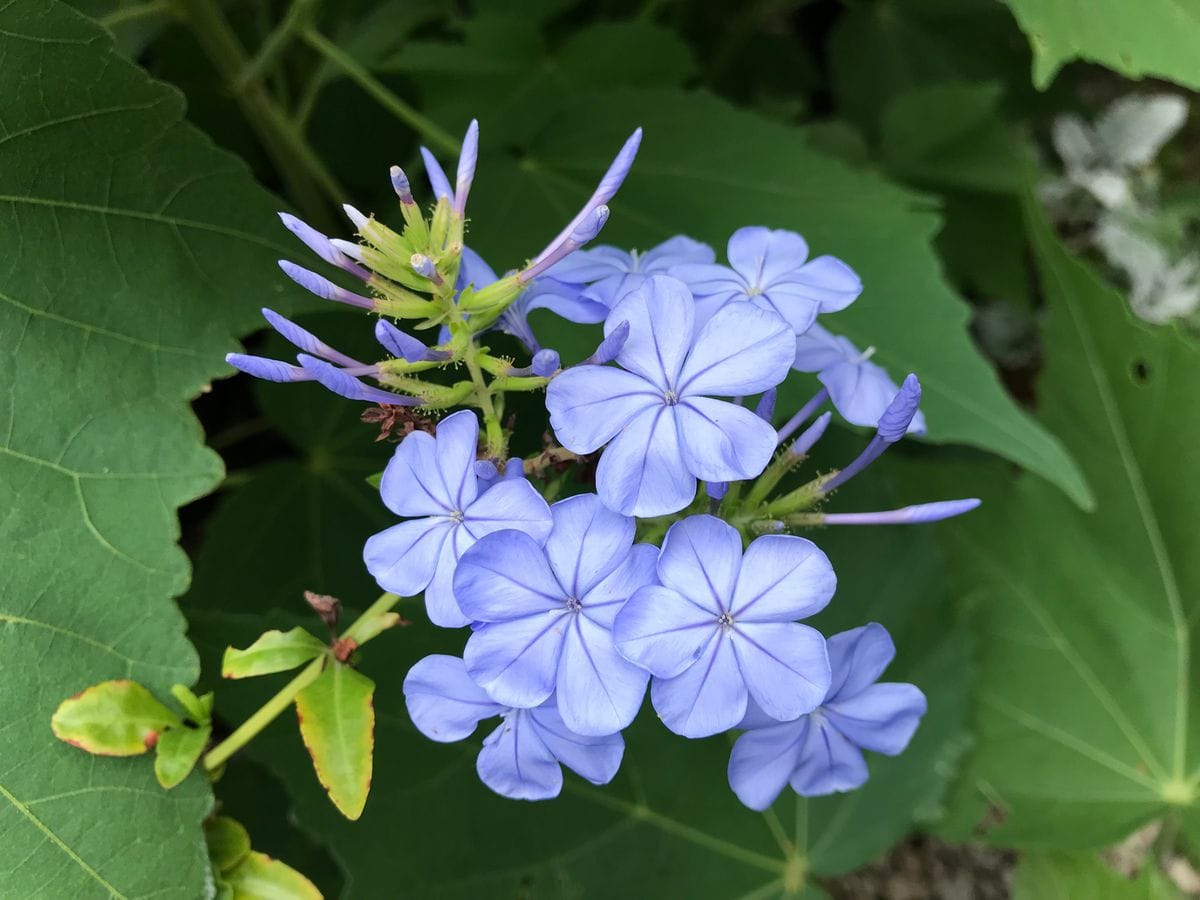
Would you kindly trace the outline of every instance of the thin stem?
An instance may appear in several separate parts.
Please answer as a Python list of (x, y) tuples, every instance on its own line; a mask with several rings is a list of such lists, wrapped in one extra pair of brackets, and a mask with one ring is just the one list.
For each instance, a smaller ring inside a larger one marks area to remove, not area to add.
[(293, 0), (280, 24), (269, 34), (254, 57), (243, 69), (231, 86), (235, 93), (240, 93), (252, 84), (260, 81), (267, 72), (276, 65), (280, 57), (289, 44), (301, 29), (307, 27), (320, 0)]
[[(311, 663), (253, 714), (231, 734), (206, 754), (203, 761), (206, 771), (212, 772), (218, 768), (262, 731), (294, 702), (297, 695), (320, 675), (328, 659), (328, 655), (323, 655)], [(360, 644), (364, 643), (363, 632), (375, 618), (391, 610), (402, 599), (395, 594), (384, 593), (343, 632), (343, 637), (351, 638)]]
[(443, 152), (454, 154), (460, 150), (459, 142), (441, 127), (398, 97), (355, 60), (315, 29), (309, 27), (303, 31), (303, 39), (319, 53), (375, 99), (386, 109)]
[(167, 18), (172, 17), (172, 4), (166, 0), (150, 0), (150, 2), (119, 8), (108, 14), (98, 19), (99, 23), (110, 30), (117, 26), (137, 21), (144, 18), (149, 18), (160, 16)]
[[(320, 160), (304, 138), (282, 112), (261, 84), (248, 84), (245, 89), (234, 94), (249, 124), (278, 169), (290, 194), (308, 217), (328, 226), (333, 224), (323, 197), (336, 204), (348, 195)], [(214, 0), (173, 0), (185, 16), (204, 51), (227, 83), (234, 84), (249, 64), (247, 53), (226, 17)]]

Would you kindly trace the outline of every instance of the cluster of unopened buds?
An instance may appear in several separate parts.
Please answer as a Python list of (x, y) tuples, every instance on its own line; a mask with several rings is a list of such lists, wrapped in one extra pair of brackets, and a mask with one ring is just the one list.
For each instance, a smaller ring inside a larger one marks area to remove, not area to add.
[[(729, 783), (746, 806), (764, 810), (788, 784), (803, 796), (852, 790), (868, 779), (862, 749), (893, 755), (905, 749), (927, 705), (914, 685), (878, 682), (895, 651), (887, 631), (874, 623), (826, 638), (800, 621), (822, 610), (835, 595), (836, 574), (819, 546), (792, 531), (820, 525), (932, 522), (968, 511), (978, 500), (945, 501), (883, 512), (824, 512), (824, 500), (908, 433), (924, 431), (920, 384), (912, 374), (898, 385), (864, 352), (816, 322), (856, 301), (863, 287), (855, 271), (831, 255), (808, 259), (807, 243), (795, 232), (747, 226), (731, 235), (723, 265), (709, 246), (679, 235), (643, 253), (587, 245), (596, 238), (639, 147), (640, 130), (628, 140), (579, 214), (528, 264), (501, 277), (464, 244), (465, 210), (477, 158), (478, 129), (471, 123), (453, 186), (430, 153), (422, 151), (437, 202), (427, 219), (399, 167), (391, 171), (405, 226), (400, 233), (347, 206), (360, 242), (333, 241), (290, 215), (283, 222), (320, 258), (363, 284), (355, 293), (289, 261), (280, 264), (291, 278), (316, 295), (375, 313), (375, 335), (389, 358), (368, 364), (344, 355), (280, 315), (264, 310), (272, 327), (300, 350), (295, 364), (236, 354), (228, 361), (246, 373), (276, 381), (316, 381), (345, 398), (441, 416), (434, 434), (415, 429), (401, 440), (379, 483), (383, 501), (402, 521), (368, 540), (364, 563), (383, 589), (403, 597), (423, 594), (430, 621), (441, 627), (470, 629), (462, 656), (432, 655), (411, 667), (403, 686), (415, 726), (435, 741), (462, 741), (486, 718), (503, 720), (483, 742), (476, 767), (483, 782), (503, 796), (533, 800), (558, 795), (564, 765), (594, 784), (608, 783), (622, 763), (624, 730), (641, 710), (646, 692), (665, 728), (690, 739), (738, 730), (728, 768)], [(549, 504), (508, 448), (503, 401), (507, 392), (544, 390), (551, 428), (565, 458), (600, 452), (594, 490)], [(864, 451), (847, 465), (782, 494), (775, 489), (803, 461), (830, 421), (827, 402), (849, 423), (876, 429)], [(588, 360), (563, 370), (558, 353), (537, 344), (527, 315), (539, 307), (576, 323), (603, 323), (605, 337)], [(776, 389), (792, 369), (817, 374), (820, 390), (780, 427), (773, 425)], [(513, 335), (529, 349), (527, 366), (491, 354), (483, 341), (497, 329)], [(404, 319), (437, 338), (426, 343), (393, 322)], [(445, 384), (420, 377), (435, 370), (468, 375)]]

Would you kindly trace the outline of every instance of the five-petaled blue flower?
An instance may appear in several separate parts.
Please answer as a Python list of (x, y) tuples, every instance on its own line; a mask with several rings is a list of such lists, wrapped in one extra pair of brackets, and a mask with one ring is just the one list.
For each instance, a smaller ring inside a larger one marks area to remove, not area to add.
[(612, 734), (627, 726), (638, 713), (650, 674), (622, 657), (614, 647), (611, 629), (614, 616), (633, 592), (655, 580), (656, 549), (648, 545), (633, 545), (634, 521), (605, 507), (594, 494), (570, 497), (552, 506), (553, 527), (544, 547), (526, 534), (500, 531), (482, 539), (463, 556), (454, 578), (454, 590), (464, 614), (477, 623), (463, 655), (470, 675), (494, 700), (507, 706), (526, 708), (539, 706), (557, 691), (559, 712), (570, 731), (587, 735)]
[(470, 623), (455, 600), (452, 581), (460, 556), (480, 538), (502, 529), (518, 529), (537, 545), (544, 541), (551, 528), (551, 513), (543, 497), (523, 478), (503, 479), (481, 492), (475, 469), (479, 426), (474, 412), (463, 409), (439, 422), (436, 438), (423, 432), (413, 432), (400, 443), (385, 470), (380, 487), (383, 502), (397, 515), (411, 518), (371, 537), (364, 547), (364, 562), (382, 588), (405, 597), (425, 591), (425, 603), (431, 622), (446, 627), (460, 627)]
[(808, 244), (795, 232), (754, 226), (738, 229), (730, 238), (726, 249), (730, 267), (715, 265), (680, 265), (671, 273), (687, 282), (697, 299), (698, 323), (702, 323), (718, 309), (733, 301), (750, 301), (764, 308), (772, 309), (784, 318), (798, 335), (813, 324), (818, 313), (835, 312), (848, 306), (862, 293), (862, 283), (856, 273), (840, 259), (826, 255), (808, 261)]
[[(873, 427), (900, 389), (885, 369), (870, 360), (871, 351), (862, 352), (847, 338), (831, 333), (815, 323), (807, 332), (797, 337), (794, 368), (803, 372), (816, 372), (838, 412), (850, 423), (866, 427)], [(926, 430), (925, 415), (918, 410), (908, 427), (910, 434), (924, 434)]]
[(694, 498), (697, 478), (714, 483), (757, 477), (771, 459), (778, 438), (774, 429), (750, 410), (712, 397), (760, 393), (782, 382), (795, 356), (795, 337), (786, 323), (775, 314), (744, 303), (720, 309), (698, 333), (694, 333), (695, 303), (685, 284), (673, 277), (653, 276), (619, 302), (605, 322), (606, 335), (628, 322), (628, 337), (615, 361), (623, 368), (586, 365), (566, 370), (549, 384), (546, 401), (554, 431), (562, 445), (577, 453), (590, 453), (608, 443), (596, 473), (597, 492), (606, 505), (627, 515), (654, 516), (680, 511)]
[(769, 535), (755, 539), (743, 554), (738, 530), (708, 515), (690, 517), (670, 526), (656, 567), (661, 585), (644, 587), (634, 594), (616, 618), (613, 631), (618, 651), (654, 674), (651, 695), (657, 713), (670, 730), (688, 737), (703, 737), (734, 728), (745, 716), (749, 696), (770, 717), (785, 722), (812, 711), (826, 697), (830, 684), (830, 666), (823, 637), (814, 629), (794, 621), (818, 612), (831, 600), (837, 581), (826, 555), (810, 541), (795, 536)]
[(827, 643), (833, 679), (829, 694), (818, 709), (791, 722), (780, 724), (761, 720), (739, 738), (732, 751), (728, 769), (729, 783), (739, 798), (753, 810), (768, 809), (788, 782), (802, 796), (817, 796), (856, 789), (868, 779), (868, 771), (860, 748), (895, 756), (906, 748), (926, 708), (926, 698), (915, 685), (899, 683), (876, 683), (893, 658), (896, 650), (885, 628), (873, 623), (831, 637)]
[(631, 291), (642, 286), (647, 278), (656, 275), (673, 275), (675, 268), (684, 265), (700, 265), (714, 263), (715, 254), (711, 247), (680, 234), (642, 253), (606, 246), (576, 251), (548, 270), (546, 290), (554, 291), (553, 284), (559, 285), (556, 293), (566, 298), (576, 295), (580, 298), (572, 308), (578, 316), (587, 308), (592, 314), (590, 318), (566, 317), (579, 322), (602, 322), (612, 308)]
[(433, 654), (413, 665), (405, 679), (403, 688), (409, 713), (416, 727), (429, 738), (442, 742), (460, 741), (472, 735), (480, 721), (501, 715), (502, 722), (484, 741), (475, 766), (482, 781), (497, 794), (514, 799), (539, 800), (556, 797), (562, 789), (562, 764), (597, 786), (611, 781), (620, 767), (625, 745), (620, 734), (592, 737), (577, 735), (567, 728), (557, 712), (553, 698), (533, 709), (512, 709), (495, 702), (471, 679), (461, 658)]

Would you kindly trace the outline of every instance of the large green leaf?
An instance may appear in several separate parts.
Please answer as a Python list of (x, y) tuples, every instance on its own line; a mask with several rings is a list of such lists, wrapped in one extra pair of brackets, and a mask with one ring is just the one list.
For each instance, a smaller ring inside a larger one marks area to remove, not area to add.
[(1034, 53), (1033, 78), (1038, 87), (1046, 87), (1064, 64), (1076, 58), (1102, 64), (1132, 78), (1151, 76), (1163, 77), (1193, 88), (1200, 88), (1200, 61), (1195, 50), (1200, 43), (1200, 6), (1189, 0), (1143, 0), (1133, 3), (1122, 0), (1006, 0), (1029, 39)]
[(63, 6), (43, 0), (16, 0), (0, 7), (0, 243), (6, 248), (0, 272), (0, 575), (0, 723), (0, 880), (5, 896), (34, 898), (147, 896), (193, 898), (201, 894), (208, 865), (199, 824), (212, 803), (205, 780), (196, 774), (169, 794), (156, 785), (150, 761), (94, 758), (53, 738), (48, 721), (60, 700), (105, 679), (134, 679), (165, 698), (172, 683), (196, 680), (197, 658), (184, 636), (184, 620), (170, 600), (188, 584), (188, 562), (177, 545), (176, 507), (210, 490), (222, 473), (185, 402), (225, 369), (221, 355), (235, 347), (231, 334), (248, 328), (257, 304), (281, 287), (270, 257), (290, 247), (271, 243), (273, 200), (252, 184), (243, 167), (182, 121), (182, 98), (115, 55), (103, 31)]
[[(496, 158), (483, 162), (472, 196), (474, 245), (501, 270), (534, 253), (582, 204), (607, 160), (636, 124), (645, 126), (645, 138), (636, 164), (615, 202), (603, 239), (644, 248), (682, 231), (722, 249), (731, 231), (748, 223), (793, 228), (805, 235), (815, 254), (834, 253), (856, 268), (867, 287), (861, 299), (845, 312), (830, 317), (829, 324), (862, 347), (877, 346), (876, 359), (899, 377), (915, 371), (922, 379), (931, 440), (969, 444), (1000, 453), (1059, 485), (1078, 503), (1091, 499), (1085, 480), (1059, 442), (1014, 405), (972, 343), (965, 327), (970, 311), (944, 282), (930, 240), (939, 227), (938, 217), (921, 199), (872, 175), (857, 172), (808, 148), (801, 132), (734, 109), (710, 96), (680, 92), (630, 90), (579, 97), (536, 139), (518, 166)], [(781, 406), (798, 405), (816, 388), (812, 380), (791, 385), (781, 396)], [(539, 321), (549, 345), (579, 329), (546, 317)]]
[(948, 529), (969, 584), (978, 592), (984, 665), (978, 714), (979, 750), (966, 781), (1003, 812), (993, 840), (1024, 845), (1096, 846), (1115, 841), (1146, 821), (1175, 809), (1195, 827), (1200, 776), (1197, 717), (1190, 703), (1197, 679), (1192, 659), (1200, 568), (1193, 530), (1200, 491), (1194, 467), (1200, 424), (1195, 398), (1200, 391), (1200, 353), (1172, 329), (1152, 329), (1133, 320), (1123, 300), (1066, 252), (1039, 217), (1032, 213), (1035, 250), (1050, 308), (1044, 343), (1048, 364), (1039, 392), (1040, 415), (1076, 453), (1097, 493), (1097, 512), (1086, 515), (1036, 480), (1024, 476), (956, 528)]

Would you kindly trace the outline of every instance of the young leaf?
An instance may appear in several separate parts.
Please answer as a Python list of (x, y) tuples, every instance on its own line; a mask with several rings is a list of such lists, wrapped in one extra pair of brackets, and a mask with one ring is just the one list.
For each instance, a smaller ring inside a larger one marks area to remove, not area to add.
[(176, 684), (171, 687), (171, 693), (196, 723), (208, 723), (211, 718), (214, 696), (212, 692), (199, 697), (185, 685)]
[(293, 669), (316, 658), (326, 651), (327, 645), (300, 627), (296, 627), (287, 632), (275, 630), (267, 631), (244, 651), (231, 647), (226, 649), (222, 663), (222, 674), (224, 678), (235, 679), (259, 676)]
[(1145, 864), (1136, 878), (1129, 878), (1108, 867), (1097, 854), (1042, 851), (1023, 852), (1013, 875), (1013, 896), (1025, 900), (1070, 900), (1075, 897), (1091, 900), (1177, 900), (1181, 895), (1158, 869), (1152, 857)]
[(97, 684), (62, 702), (51, 719), (52, 730), (59, 739), (94, 754), (109, 756), (129, 756), (142, 754), (154, 747), (165, 729), (182, 725), (179, 718), (138, 683), (128, 680), (114, 680)]
[(161, 737), (156, 746), (155, 775), (162, 787), (167, 789), (174, 788), (184, 780), (195, 766), (209, 740), (212, 730), (211, 725), (205, 724), (198, 727), (183, 725), (169, 729)]
[(219, 816), (209, 821), (205, 827), (205, 835), (210, 859), (214, 868), (219, 872), (226, 872), (238, 865), (251, 851), (251, 842), (248, 832), (239, 822), (227, 816)]
[(235, 868), (225, 873), (222, 880), (231, 889), (230, 900), (322, 900), (322, 895), (312, 883), (300, 873), (283, 863), (257, 851), (250, 851)]
[(297, 696), (296, 706), (302, 737), (312, 759), (318, 778), (336, 807), (349, 819), (356, 819), (362, 814), (372, 777), (375, 717), (373, 703), (374, 682), (348, 666), (331, 661), (323, 673)]

